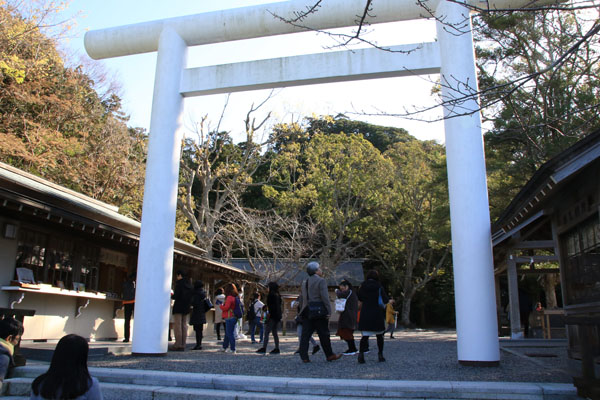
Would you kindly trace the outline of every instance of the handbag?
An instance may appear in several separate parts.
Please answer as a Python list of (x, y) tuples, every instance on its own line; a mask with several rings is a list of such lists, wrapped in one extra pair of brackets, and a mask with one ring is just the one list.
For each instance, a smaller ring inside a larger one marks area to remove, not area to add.
[(308, 319), (312, 320), (326, 318), (328, 314), (325, 304), (321, 301), (310, 301), (308, 291), (308, 278), (306, 281), (306, 289), (308, 304), (307, 311), (308, 309), (308, 316), (307, 314)]
[(383, 301), (382, 295), (381, 292), (382, 288), (380, 286), (379, 290), (379, 294), (378, 301), (379, 307), (382, 307), (380, 308), (385, 309), (386, 305)]
[(335, 310), (338, 312), (343, 312), (345, 309), (346, 304), (347, 300), (350, 296), (352, 293), (351, 289), (347, 297), (347, 298), (337, 298), (335, 301)]
[(205, 310), (207, 311), (213, 308), (214, 307), (211, 301), (207, 296), (204, 301)]

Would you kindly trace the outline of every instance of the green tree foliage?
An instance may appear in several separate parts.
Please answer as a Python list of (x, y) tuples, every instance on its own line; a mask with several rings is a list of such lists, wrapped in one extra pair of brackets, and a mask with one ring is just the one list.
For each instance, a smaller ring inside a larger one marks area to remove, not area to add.
[(600, 70), (597, 34), (584, 38), (598, 28), (597, 16), (589, 11), (546, 11), (533, 13), (517, 12), (502, 15), (496, 14), (483, 14), (477, 18), (477, 50), (480, 80), (484, 103), (489, 105), (484, 111), (484, 118), (493, 124), (493, 128), (486, 135), (486, 140), (491, 210), (492, 216), (497, 216), (524, 184), (543, 163), (582, 137), (599, 127)]
[(411, 325), (410, 316), (412, 298), (421, 290), (447, 266), (449, 247), (449, 215), (444, 152), (443, 147), (431, 141), (425, 142), (414, 140), (409, 142), (400, 142), (393, 145), (384, 153), (385, 158), (390, 161), (391, 168), (387, 172), (391, 179), (391, 185), (383, 193), (383, 200), (377, 210), (371, 214), (371, 221), (367, 228), (371, 252), (384, 266), (383, 274), (394, 284), (392, 288), (398, 290), (402, 298), (400, 321), (405, 326)]
[(381, 152), (386, 151), (393, 143), (410, 141), (415, 139), (407, 133), (407, 131), (401, 128), (380, 126), (360, 121), (351, 120), (342, 115), (338, 115), (334, 117), (330, 116), (314, 117), (307, 118), (306, 121), (308, 123), (307, 132), (309, 136), (316, 132), (335, 134), (341, 133), (350, 134), (359, 134)]
[(389, 185), (389, 180), (387, 162), (375, 147), (359, 135), (315, 133), (303, 149), (299, 143), (288, 143), (285, 149), (279, 152), (274, 164), (276, 172), (275, 184), (264, 188), (265, 194), (281, 209), (291, 214), (302, 214), (311, 219), (317, 224), (320, 235), (320, 247), (319, 252), (322, 265), (326, 271), (330, 271), (343, 260), (355, 254), (365, 243), (360, 239), (361, 229), (369, 215), (378, 205), (381, 200), (381, 189)]
[(96, 83), (80, 68), (67, 68), (53, 40), (40, 31), (45, 15), (52, 12), (57, 5), (49, 2), (46, 9), (29, 9), (26, 17), (10, 4), (0, 3), (0, 113), (0, 159), (7, 163), (103, 201), (121, 206), (124, 213), (133, 216), (139, 216), (143, 184), (146, 136), (142, 130), (128, 128), (124, 117), (120, 111), (120, 100), (116, 94), (108, 93), (101, 98), (95, 90)]

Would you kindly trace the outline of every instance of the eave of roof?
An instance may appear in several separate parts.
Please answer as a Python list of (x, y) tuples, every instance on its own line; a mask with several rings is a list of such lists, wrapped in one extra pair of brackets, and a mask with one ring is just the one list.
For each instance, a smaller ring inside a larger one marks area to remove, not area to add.
[[(6, 184), (12, 184), (13, 190), (2, 188), (6, 196), (10, 196), (16, 201), (27, 202), (30, 206), (46, 210), (51, 210), (67, 217), (80, 217), (100, 227), (112, 230), (120, 235), (139, 242), (139, 236), (141, 225), (137, 220), (118, 214), (118, 207), (99, 201), (8, 165), (0, 162), (0, 180)], [(250, 272), (213, 260), (205, 258), (206, 250), (174, 237), (174, 253), (184, 257), (188, 257), (209, 265), (212, 269), (245, 277), (254, 280), (259, 280), (258, 276)]]
[(492, 237), (498, 239), (531, 217), (533, 212), (539, 212), (540, 205), (553, 194), (556, 188), (589, 164), (600, 157), (600, 129), (588, 135), (541, 166), (492, 225)]

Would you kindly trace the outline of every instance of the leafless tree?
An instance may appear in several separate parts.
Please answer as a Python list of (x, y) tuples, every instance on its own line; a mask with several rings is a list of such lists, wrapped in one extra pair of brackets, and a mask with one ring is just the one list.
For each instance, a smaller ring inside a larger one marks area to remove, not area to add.
[(261, 142), (256, 141), (259, 132), (269, 120), (270, 113), (259, 121), (253, 116), (271, 98), (271, 94), (256, 107), (253, 103), (244, 120), (245, 142), (241, 144), (234, 144), (230, 134), (220, 130), (220, 123), (227, 107), (226, 103), (219, 122), (215, 128), (211, 128), (207, 117), (202, 118), (195, 126), (194, 137), (185, 139), (181, 167), (178, 203), (178, 207), (188, 220), (196, 236), (196, 243), (208, 251), (208, 256), (212, 258), (216, 246), (226, 253), (230, 239), (226, 238), (221, 224), (223, 215), (227, 212), (232, 202), (238, 201), (243, 192), (251, 185), (261, 184), (253, 180), (257, 171), (264, 161), (260, 154), (271, 144), (271, 138)]

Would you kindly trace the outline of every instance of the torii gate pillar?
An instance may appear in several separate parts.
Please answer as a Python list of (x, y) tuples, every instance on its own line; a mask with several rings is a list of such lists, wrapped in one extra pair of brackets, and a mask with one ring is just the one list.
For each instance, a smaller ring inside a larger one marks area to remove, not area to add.
[[(484, 151), (478, 96), (473, 96), (454, 105), (450, 102), (444, 109), (444, 122), (450, 206), (458, 354), (459, 362), (463, 364), (482, 364), (495, 365), (499, 363), (499, 350), (490, 220)], [(441, 1), (436, 9), (438, 42), (440, 50), (442, 94), (443, 101), (464, 98), (466, 93), (477, 93), (477, 81), (471, 23), (468, 9), (456, 3)], [(452, 32), (453, 27), (461, 30)]]
[(173, 266), (174, 239), (181, 144), (183, 134), (181, 121), (183, 108), (183, 98), (179, 91), (181, 75), (186, 63), (187, 45), (173, 29), (167, 27), (160, 32), (153, 99), (143, 204), (138, 262), (134, 327), (132, 341), (132, 353), (137, 354), (161, 354), (167, 352), (170, 297)]
[[(380, 77), (402, 76), (415, 71), (424, 74), (441, 72), (443, 100), (462, 99), (466, 92), (477, 93), (477, 83), (470, 20), (467, 8), (446, 0), (431, 0), (427, 2), (440, 21), (437, 25), (438, 42), (420, 45), (408, 52), (388, 53), (372, 49), (343, 54), (316, 55), (207, 67), (200, 71), (184, 70), (187, 46), (199, 45), (297, 32), (304, 30), (273, 18), (273, 14), (292, 17), (297, 10), (305, 10), (315, 0), (293, 0), (88, 32), (85, 38), (86, 49), (92, 58), (97, 59), (158, 51), (138, 264), (138, 280), (133, 341), (133, 353), (159, 354), (167, 352), (167, 333), (181, 133), (182, 96), (187, 96)], [(499, 357), (490, 224), (481, 122), (477, 95), (454, 105), (444, 107), (456, 304), (458, 361), (465, 364), (497, 365)], [(308, 22), (315, 29), (329, 29), (354, 25), (357, 13), (364, 9), (364, 0), (329, 0)], [(379, 0), (374, 6), (370, 23), (378, 23), (422, 18), (423, 10), (414, 0)], [(487, 6), (499, 8), (531, 5), (530, 0), (497, 0)], [(462, 26), (461, 32), (448, 32), (454, 26)], [(464, 0), (481, 6), (477, 0)], [(310, 69), (301, 67), (310, 62)]]

